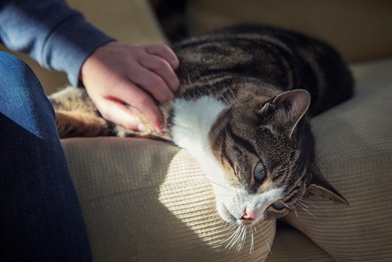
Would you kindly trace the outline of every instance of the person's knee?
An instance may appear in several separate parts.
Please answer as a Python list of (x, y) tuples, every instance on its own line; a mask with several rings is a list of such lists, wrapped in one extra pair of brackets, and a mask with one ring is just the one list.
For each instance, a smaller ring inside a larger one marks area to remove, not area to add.
[(30, 90), (24, 90), (30, 92), (42, 92), (42, 87), (37, 78), (32, 70), (24, 61), (17, 57), (11, 54), (4, 52), (0, 52), (0, 71), (1, 75), (0, 84), (0, 90), (3, 92), (11, 92), (14, 90), (22, 93), (24, 89), (28, 88)]
[(46, 110), (52, 110), (41, 85), (31, 68), (23, 61), (17, 57), (11, 54), (3, 52), (0, 52), (0, 91), (2, 104), (0, 107), (1, 111), (7, 111), (7, 108), (12, 108), (13, 111), (17, 110), (19, 106), (22, 111), (30, 107), (36, 110), (45, 106)]
[(24, 71), (27, 66), (24, 61), (17, 57), (11, 54), (5, 52), (1, 52), (0, 50), (0, 68), (1, 72), (6, 73), (13, 73), (17, 70), (22, 70)]

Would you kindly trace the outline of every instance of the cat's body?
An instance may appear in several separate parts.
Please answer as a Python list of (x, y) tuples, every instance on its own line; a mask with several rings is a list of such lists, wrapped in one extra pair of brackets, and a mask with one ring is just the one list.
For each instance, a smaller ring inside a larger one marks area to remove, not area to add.
[[(160, 106), (165, 117), (167, 134), (160, 137), (157, 133), (136, 134), (116, 126), (101, 119), (83, 89), (67, 89), (51, 96), (51, 100), (56, 109), (60, 136), (135, 135), (146, 135), (173, 141), (177, 146), (187, 149), (201, 164), (214, 190), (218, 212), (223, 220), (246, 226), (255, 224), (263, 220), (279, 218), (285, 215), (306, 197), (314, 195), (338, 202), (347, 203), (331, 185), (322, 176), (315, 162), (314, 149), (314, 140), (306, 115), (318, 114), (349, 98), (353, 91), (353, 82), (350, 72), (333, 49), (321, 42), (302, 35), (272, 28), (247, 26), (227, 29), (184, 41), (172, 47), (181, 62), (177, 73), (181, 83), (175, 101)], [(83, 107), (81, 111), (75, 109)]]

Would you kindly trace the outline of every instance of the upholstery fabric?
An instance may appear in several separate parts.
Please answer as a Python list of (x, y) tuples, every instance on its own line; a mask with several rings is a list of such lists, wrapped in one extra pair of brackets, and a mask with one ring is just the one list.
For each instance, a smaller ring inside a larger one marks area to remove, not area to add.
[(286, 0), (229, 0), (187, 0), (187, 27), (190, 34), (195, 35), (226, 26), (242, 23), (253, 23), (271, 25), (302, 32), (327, 41), (338, 50), (346, 61), (350, 63), (392, 56), (392, 33), (390, 25), (391, 21), (392, 3), (388, 0), (364, 0), (358, 1), (348, 0), (344, 1), (338, 0), (319, 0), (315, 1), (303, 0), (290, 1)]
[(142, 139), (112, 138), (87, 138), (63, 139), (63, 143), (84, 215), (95, 261), (259, 261), (263, 261), (268, 255), (275, 233), (275, 221), (264, 222), (254, 229), (255, 250), (250, 254), (250, 232), (248, 229), (247, 242), (242, 252), (238, 253), (235, 246), (229, 252), (219, 242), (225, 241), (234, 231), (219, 218), (215, 210), (215, 202), (209, 181), (205, 178), (198, 163), (187, 152), (163, 142)]
[(321, 170), (334, 187), (348, 200), (350, 206), (344, 206), (325, 201), (313, 201), (308, 206), (308, 211), (311, 215), (301, 208), (297, 208), (297, 216), (292, 212), (286, 219), (288, 223), (303, 232), (338, 261), (392, 261), (392, 248), (392, 208), (392, 122), (391, 70), (392, 60), (388, 60), (366, 65), (352, 66), (357, 83), (355, 98), (311, 120), (317, 143), (317, 159)]
[[(278, 224), (274, 241), (271, 251), (266, 261), (269, 262), (316, 262), (335, 262), (335, 260), (323, 250), (314, 242), (306, 236), (297, 230), (288, 226), (278, 223)], [(255, 260), (250, 260), (253, 261), (259, 261)]]

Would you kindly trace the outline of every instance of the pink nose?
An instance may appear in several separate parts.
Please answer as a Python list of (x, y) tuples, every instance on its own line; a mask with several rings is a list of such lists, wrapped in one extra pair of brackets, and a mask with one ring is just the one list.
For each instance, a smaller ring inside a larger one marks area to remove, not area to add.
[(248, 212), (245, 210), (244, 210), (242, 218), (245, 220), (254, 220), (254, 213), (252, 212)]

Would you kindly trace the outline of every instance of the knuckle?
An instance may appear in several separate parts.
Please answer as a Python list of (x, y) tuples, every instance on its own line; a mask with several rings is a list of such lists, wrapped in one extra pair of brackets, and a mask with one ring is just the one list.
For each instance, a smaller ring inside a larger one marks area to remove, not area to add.
[(161, 84), (162, 86), (162, 81), (159, 77), (155, 75), (151, 75), (151, 76), (145, 78), (144, 80), (144, 84), (147, 88), (148, 89), (156, 88), (160, 86)]
[(150, 52), (155, 52), (159, 53), (164, 52), (165, 48), (165, 45), (162, 45), (155, 44), (147, 46), (147, 50), (152, 51)]
[(161, 59), (155, 59), (155, 60), (151, 62), (151, 69), (155, 71), (160, 71), (166, 68), (167, 66), (168, 68), (168, 64), (165, 60)]

